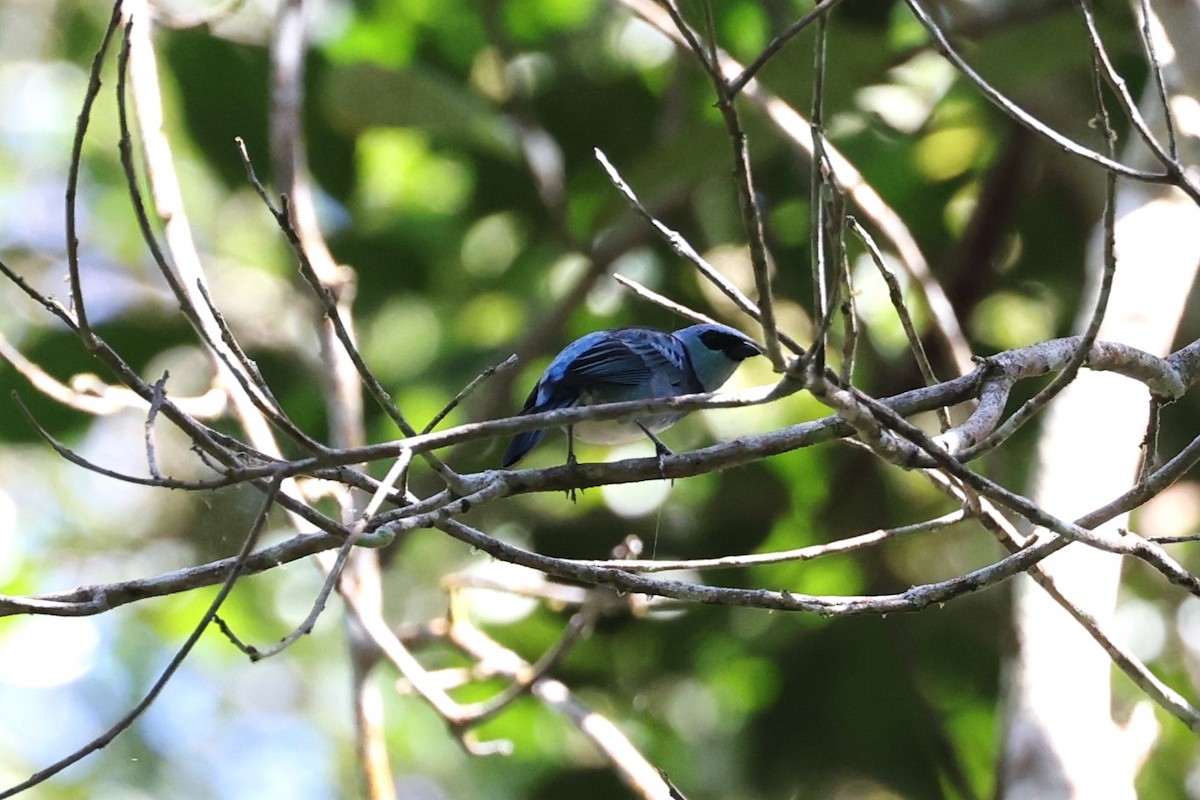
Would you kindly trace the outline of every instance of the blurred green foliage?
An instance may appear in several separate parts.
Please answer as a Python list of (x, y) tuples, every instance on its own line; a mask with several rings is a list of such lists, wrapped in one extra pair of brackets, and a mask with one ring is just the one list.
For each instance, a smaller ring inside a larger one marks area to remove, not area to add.
[[(619, 270), (680, 301), (711, 311), (707, 289), (629, 210), (592, 159), (599, 146), (652, 208), (702, 252), (726, 255), (739, 282), (746, 274), (727, 140), (702, 73), (639, 22), (602, 1), (340, 0), (315, 12), (304, 125), (324, 226), (336, 257), (357, 273), (357, 322), (365, 357), (419, 428), (470, 379), (520, 345), (527, 361), (491, 382), (445, 425), (513, 413), (548, 356), (578, 334), (623, 324), (677, 325), (668, 314), (616, 289), (608, 273)], [(1005, 588), (905, 618), (842, 619), (699, 607), (637, 619), (604, 619), (555, 674), (617, 725), (692, 798), (979, 798), (994, 792), (999, 671), (1006, 645)], [(899, 2), (844, 3), (830, 24), (826, 108), (831, 138), (911, 227), (981, 354), (1068, 332), (1079, 299), (1084, 245), (1098, 215), (1100, 176), (1017, 130), (927, 51), (921, 30)], [(334, 608), (313, 635), (267, 665), (250, 665), (212, 634), (146, 719), (109, 748), (35, 791), (34, 797), (347, 797), (356, 794), (348, 667)], [(263, 179), (271, 178), (266, 135), (271, 4), (248, 2), (233, 17), (199, 29), (157, 31), (171, 140), (216, 299), (291, 415), (316, 437), (325, 429), (311, 300), (301, 285), (282, 237), (248, 185), (233, 140), (242, 136)], [(523, 497), (473, 513), (472, 524), (547, 554), (599, 558), (632, 533), (667, 557), (699, 557), (794, 548), (930, 517), (950, 508), (920, 481), (832, 443), (676, 484), (651, 512), (622, 518), (598, 489), (573, 506), (559, 496)], [(0, 529), (0, 593), (24, 594), (155, 574), (235, 552), (259, 498), (237, 489), (195, 496), (130, 489), (80, 472), (53, 456), (10, 404), (0, 416), (0, 487), (13, 509), (11, 531)], [(8, 108), (25, 113), (13, 85), (53, 73), (52, 118), (0, 123), (0, 232), (2, 258), (42, 289), (65, 296), (61, 198), (73, 119), (107, 11), (100, 3), (11, 5), (0, 78)], [(0, 784), (8, 785), (102, 730), (137, 698), (198, 619), (211, 591), (130, 606), (89, 622), (93, 639), (21, 656), (80, 666), (1, 684), (0, 734)], [(512, 758), (470, 759), (422, 702), (390, 692), (392, 676), (381, 670), (390, 754), (403, 797), (610, 798), (629, 795), (576, 730), (530, 699), (521, 701), (479, 731), (514, 742)], [(115, 109), (105, 93), (82, 162), (81, 230), (86, 282), (103, 336), (149, 377), (196, 378), (195, 343), (160, 284), (134, 226), (116, 156)], [(1093, 143), (1087, 52), (1079, 20), (1068, 8), (972, 33), (961, 44), (990, 81), (1060, 129)], [(963, 527), (845, 556), (704, 575), (710, 582), (825, 594), (893, 592), (982, 564), (998, 552), (984, 532)], [(743, 108), (785, 317), (803, 325), (808, 296), (809, 169), (756, 112)], [(435, 532), (417, 531), (393, 547), (384, 581), (395, 623), (416, 623), (445, 612), (440, 577), (483, 560)], [(304, 616), (318, 584), (314, 571), (298, 563), (239, 584), (224, 617), (247, 640), (270, 644)], [(49, 431), (106, 465), (141, 470), (140, 417), (93, 420), (48, 401), (3, 366), (0, 389), (18, 391)], [(865, 332), (857, 382), (882, 396), (921, 382), (875, 277), (856, 267)], [(97, 368), (77, 342), (6, 284), (0, 333), (61, 380)], [(791, 0), (724, 0), (713, 9), (720, 44), (745, 61), (809, 5)], [(676, 449), (810, 419), (823, 412), (799, 396), (770, 409), (697, 415), (667, 435)], [(532, 661), (555, 642), (568, 612), (531, 606), (507, 621), (481, 620), (496, 638)], [(812, 32), (803, 33), (762, 70), (760, 80), (804, 113), (811, 101)], [(1167, 721), (1164, 741), (1143, 774), (1148, 796), (1175, 796), (1196, 754), (1180, 725)], [(562, 202), (529, 174), (520, 141), (531, 129), (545, 133), (561, 162)], [(1100, 21), (1123, 70), (1135, 83), (1145, 77), (1128, 13), (1107, 3)], [(57, 620), (0, 619), (0, 650), (67, 637)], [(1019, 487), (1034, 437), (1028, 433), (984, 469)], [(500, 443), (455, 449), (447, 457), (462, 471), (495, 467)], [(599, 279), (557, 322), (553, 313), (608, 247)], [(559, 463), (562, 440), (553, 433), (530, 462)], [(1009, 201), (984, 220), (976, 212), (1006, 180)], [(385, 415), (369, 409), (372, 440), (398, 436)], [(1163, 659), (1178, 685), (1190, 667), (1175, 646)], [(196, 474), (184, 444), (176, 443), (175, 474)], [(431, 665), (462, 665), (449, 651), (423, 654)], [(747, 365), (745, 383), (771, 380), (763, 365)], [(713, 312), (753, 332), (753, 326), (719, 306)]]

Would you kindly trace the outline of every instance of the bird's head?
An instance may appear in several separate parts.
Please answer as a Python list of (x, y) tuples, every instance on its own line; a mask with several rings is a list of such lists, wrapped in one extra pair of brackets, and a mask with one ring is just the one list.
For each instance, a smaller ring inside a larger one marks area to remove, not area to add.
[(688, 354), (697, 377), (706, 391), (714, 391), (724, 384), (743, 360), (762, 353), (761, 347), (746, 335), (730, 327), (718, 324), (705, 323), (691, 326), (674, 332), (674, 336), (681, 342)]

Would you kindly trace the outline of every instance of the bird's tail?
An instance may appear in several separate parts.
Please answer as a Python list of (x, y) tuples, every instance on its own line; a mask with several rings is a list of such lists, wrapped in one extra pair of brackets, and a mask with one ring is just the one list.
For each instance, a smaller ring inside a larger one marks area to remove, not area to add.
[[(546, 429), (538, 429), (517, 434), (510, 442), (502, 458), (502, 468), (506, 469), (521, 459), (540, 442), (546, 433)], [(571, 407), (577, 402), (575, 397), (563, 395), (547, 397), (543, 395), (539, 401), (541, 385), (539, 383), (530, 394), (520, 414), (525, 415)]]
[(539, 443), (546, 433), (546, 429), (538, 429), (517, 434), (510, 442), (503, 455), (501, 467), (506, 469), (514, 464), (522, 458)]

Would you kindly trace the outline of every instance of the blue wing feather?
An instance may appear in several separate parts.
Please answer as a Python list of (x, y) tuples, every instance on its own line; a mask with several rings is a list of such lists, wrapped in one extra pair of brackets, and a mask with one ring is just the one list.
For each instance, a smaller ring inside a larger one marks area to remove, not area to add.
[(650, 370), (645, 359), (625, 341), (612, 337), (596, 344), (578, 355), (567, 365), (560, 379), (563, 384), (573, 387), (588, 387), (604, 383), (627, 385), (637, 385), (650, 379)]
[[(625, 328), (602, 333), (597, 338), (578, 351), (565, 366), (560, 380), (573, 387), (594, 389), (603, 384), (650, 387), (655, 376), (667, 379), (672, 386), (690, 385), (691, 371), (682, 345), (670, 334), (645, 328)], [(580, 344), (590, 337), (583, 337)]]

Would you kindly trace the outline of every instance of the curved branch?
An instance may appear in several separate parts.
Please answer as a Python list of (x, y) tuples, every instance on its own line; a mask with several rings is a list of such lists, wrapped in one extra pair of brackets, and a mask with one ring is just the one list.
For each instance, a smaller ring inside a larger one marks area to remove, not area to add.
[(1149, 183), (1169, 183), (1177, 186), (1196, 202), (1200, 204), (1200, 188), (1187, 180), (1177, 162), (1162, 172), (1151, 172), (1130, 167), (1083, 145), (1058, 132), (1022, 108), (989, 83), (967, 63), (965, 59), (953, 48), (946, 36), (919, 0), (906, 0), (907, 5), (929, 33), (939, 52), (970, 80), (985, 97), (1014, 121), (1033, 132), (1047, 139), (1066, 152), (1085, 159), (1115, 174)]

